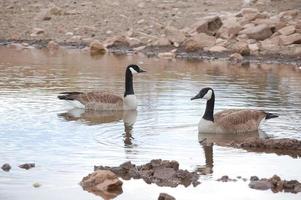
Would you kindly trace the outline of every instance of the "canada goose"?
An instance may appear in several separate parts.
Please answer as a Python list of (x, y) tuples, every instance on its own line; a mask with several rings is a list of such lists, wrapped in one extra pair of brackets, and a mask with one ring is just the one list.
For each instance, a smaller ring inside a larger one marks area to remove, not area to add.
[(264, 119), (269, 119), (273, 118), (278, 117), (277, 115), (260, 110), (250, 109), (230, 109), (218, 112), (219, 113), (214, 114), (214, 109), (215, 97), (214, 90), (208, 87), (202, 89), (196, 96), (191, 98), (191, 100), (198, 99), (202, 98), (207, 100), (206, 110), (202, 118), (199, 123), (198, 128), (199, 132), (208, 133), (240, 133), (244, 132), (257, 131), (261, 121)]
[(64, 92), (59, 94), (58, 98), (62, 100), (66, 100), (70, 101), (74, 103), (76, 107), (83, 108), (90, 110), (136, 110), (137, 106), (136, 97), (134, 93), (133, 84), (133, 75), (138, 73), (146, 72), (137, 65), (132, 64), (127, 67), (125, 74), (125, 90), (123, 98), (120, 96), (103, 91), (87, 92), (88, 93), (78, 92)]

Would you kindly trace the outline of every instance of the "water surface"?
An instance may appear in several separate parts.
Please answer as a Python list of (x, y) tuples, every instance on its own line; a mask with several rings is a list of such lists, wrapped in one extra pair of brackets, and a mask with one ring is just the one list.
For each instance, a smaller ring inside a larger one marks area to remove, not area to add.
[[(243, 140), (248, 137), (261, 137), (290, 138), (301, 139), (301, 71), (292, 66), (268, 65), (233, 66), (222, 62), (206, 62), (177, 60), (171, 61), (132, 55), (128, 56), (120, 56), (108, 55), (92, 58), (87, 53), (77, 50), (64, 51), (58, 54), (51, 54), (45, 50), (17, 50), (0, 47), (0, 164), (9, 163), (14, 167), (7, 173), (0, 170), (0, 199), (11, 200), (24, 199), (81, 199), (85, 200), (101, 198), (81, 189), (78, 184), (82, 177), (93, 171), (93, 165), (106, 165), (115, 166), (129, 160), (136, 164), (142, 164), (156, 158), (180, 161), (180, 168), (191, 170), (208, 169), (208, 174), (200, 178), (202, 185), (185, 188), (181, 186), (176, 188), (158, 187), (154, 184), (149, 185), (140, 180), (125, 181), (123, 188), (123, 193), (115, 199), (156, 199), (160, 192), (167, 192), (179, 199), (215, 199), (219, 198), (230, 199), (300, 199), (300, 194), (274, 193), (270, 191), (257, 191), (248, 188), (247, 182), (221, 183), (214, 181), (224, 175), (228, 175), (232, 178), (239, 176), (247, 178), (253, 175), (268, 177), (277, 174), (283, 178), (301, 180), (301, 161), (289, 156), (254, 152), (217, 146), (211, 151), (202, 147), (198, 140), (205, 136), (197, 134), (197, 124), (204, 111), (205, 101), (189, 101), (203, 87), (214, 87), (216, 95), (216, 111), (231, 108), (257, 108), (277, 113), (281, 116), (262, 124), (260, 133), (254, 133), (245, 135), (215, 136), (210, 139), (227, 142), (234, 139)], [(131, 63), (138, 63), (149, 72), (134, 77), (134, 87), (139, 103), (138, 112), (114, 113), (107, 112), (101, 113), (76, 110), (56, 98), (58, 92), (71, 91), (110, 90), (117, 94), (123, 95), (125, 66)], [(36, 162), (36, 168), (26, 171), (16, 167), (25, 162)], [(31, 187), (34, 182), (42, 183), (42, 187), (38, 188)]]

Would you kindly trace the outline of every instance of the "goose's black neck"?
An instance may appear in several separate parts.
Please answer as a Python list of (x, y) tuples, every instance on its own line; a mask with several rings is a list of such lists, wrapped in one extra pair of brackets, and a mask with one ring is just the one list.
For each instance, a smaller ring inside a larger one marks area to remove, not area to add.
[(125, 75), (125, 90), (124, 97), (126, 97), (128, 95), (132, 95), (134, 94), (133, 83), (133, 76), (130, 70), (128, 69), (127, 68)]
[(205, 113), (204, 112), (203, 119), (204, 119), (214, 122), (214, 116), (213, 118), (214, 110), (215, 96), (213, 90), (212, 93), (211, 99), (210, 99), (207, 101)]

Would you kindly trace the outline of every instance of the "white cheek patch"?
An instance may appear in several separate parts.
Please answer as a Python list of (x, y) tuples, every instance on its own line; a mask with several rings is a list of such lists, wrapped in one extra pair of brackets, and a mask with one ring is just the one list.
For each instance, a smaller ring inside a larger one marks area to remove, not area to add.
[(208, 100), (211, 99), (212, 95), (212, 90), (208, 90), (207, 93), (203, 96), (203, 100), (204, 99)]
[(130, 70), (132, 74), (136, 74), (138, 72), (131, 67), (130, 68), (130, 69)]

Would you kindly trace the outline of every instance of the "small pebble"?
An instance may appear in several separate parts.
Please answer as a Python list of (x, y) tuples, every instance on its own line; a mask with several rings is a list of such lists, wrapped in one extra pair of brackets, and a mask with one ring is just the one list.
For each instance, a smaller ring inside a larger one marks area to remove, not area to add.
[(34, 183), (33, 186), (34, 188), (38, 188), (42, 186), (41, 185), (40, 183)]
[(26, 163), (18, 166), (20, 167), (18, 168), (22, 168), (27, 170), (32, 168), (35, 167), (35, 163)]
[(7, 172), (10, 171), (11, 167), (8, 163), (4, 163), (6, 164), (3, 164), (1, 168), (2, 168), (2, 170)]

